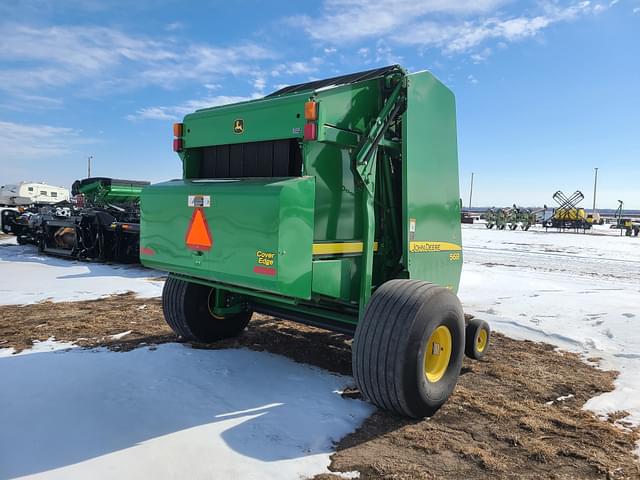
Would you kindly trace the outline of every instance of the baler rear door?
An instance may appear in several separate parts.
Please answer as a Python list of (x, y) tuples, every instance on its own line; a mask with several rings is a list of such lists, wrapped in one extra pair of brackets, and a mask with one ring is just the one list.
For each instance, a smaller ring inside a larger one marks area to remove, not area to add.
[(141, 261), (144, 265), (226, 284), (298, 298), (310, 299), (311, 295), (313, 230), (315, 181), (312, 177), (292, 178), (252, 178), (229, 180), (176, 180), (151, 186), (143, 190), (141, 205)]

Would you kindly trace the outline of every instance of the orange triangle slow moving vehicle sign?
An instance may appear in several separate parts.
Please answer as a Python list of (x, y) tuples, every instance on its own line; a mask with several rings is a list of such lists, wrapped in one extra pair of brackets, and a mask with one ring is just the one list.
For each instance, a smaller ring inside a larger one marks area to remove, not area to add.
[(201, 208), (195, 208), (186, 234), (185, 241), (188, 248), (195, 250), (210, 250), (213, 243), (212, 238), (203, 209)]

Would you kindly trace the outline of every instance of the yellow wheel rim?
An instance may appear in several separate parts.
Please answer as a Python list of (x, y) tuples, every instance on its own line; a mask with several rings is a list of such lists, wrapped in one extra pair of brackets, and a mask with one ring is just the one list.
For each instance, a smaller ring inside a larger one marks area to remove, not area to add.
[(434, 330), (427, 342), (424, 358), (424, 374), (429, 382), (434, 383), (440, 380), (444, 375), (450, 362), (452, 347), (452, 336), (450, 331), (446, 326), (442, 325)]
[(488, 335), (487, 331), (483, 328), (481, 328), (479, 334), (477, 338), (476, 347), (476, 348), (478, 352), (483, 352), (485, 349), (487, 345), (488, 341)]

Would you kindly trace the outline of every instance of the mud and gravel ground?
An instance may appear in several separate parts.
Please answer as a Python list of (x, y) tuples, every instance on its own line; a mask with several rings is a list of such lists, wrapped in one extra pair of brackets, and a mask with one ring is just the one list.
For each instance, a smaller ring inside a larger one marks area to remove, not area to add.
[[(560, 479), (623, 478), (640, 478), (640, 466), (632, 452), (640, 433), (615, 424), (624, 415), (622, 411), (605, 422), (580, 409), (588, 398), (612, 390), (616, 373), (597, 369), (582, 362), (576, 355), (556, 352), (551, 346), (493, 335), (490, 355), (482, 362), (465, 360), (459, 383), (453, 396), (433, 418), (413, 422), (377, 410), (356, 432), (341, 440), (332, 459), (331, 469), (338, 471), (360, 471), (363, 478), (414, 479), (449, 478), (483, 479), (488, 478), (556, 478)], [(105, 346), (115, 350), (128, 350), (139, 346), (177, 341), (164, 322), (159, 299), (137, 299), (131, 293), (92, 301), (0, 307), (0, 348), (12, 347), (18, 350), (29, 348), (34, 340), (45, 340), (51, 337), (88, 347)], [(350, 374), (350, 340), (344, 336), (256, 314), (248, 329), (238, 338), (218, 344), (215, 348), (243, 347), (272, 352), (343, 374)], [(195, 344), (194, 348), (212, 348)], [(334, 477), (322, 474), (319, 479)], [(355, 390), (348, 395), (359, 396)], [(129, 331), (127, 335), (111, 337)]]

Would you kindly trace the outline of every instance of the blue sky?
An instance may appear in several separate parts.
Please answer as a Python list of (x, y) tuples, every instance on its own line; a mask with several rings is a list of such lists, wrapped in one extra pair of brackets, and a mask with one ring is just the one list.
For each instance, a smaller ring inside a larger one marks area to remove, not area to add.
[(550, 205), (553, 191), (583, 189), (589, 207), (592, 201), (593, 167), (599, 167), (598, 206), (614, 208), (620, 198), (628, 207), (640, 208), (640, 0), (554, 1), (526, 2), (487, 0), (449, 2), (445, 0), (326, 0), (319, 2), (201, 1), (142, 0), (137, 2), (87, 0), (2, 2), (0, 15), (0, 184), (29, 179), (65, 185), (86, 175), (86, 156), (93, 155), (93, 175), (159, 181), (180, 176), (180, 162), (171, 150), (171, 123), (197, 108), (262, 96), (284, 85), (396, 63), (413, 71), (430, 69), (454, 91), (457, 97), (461, 192), (467, 204), (470, 174), (476, 172), (473, 205)]

